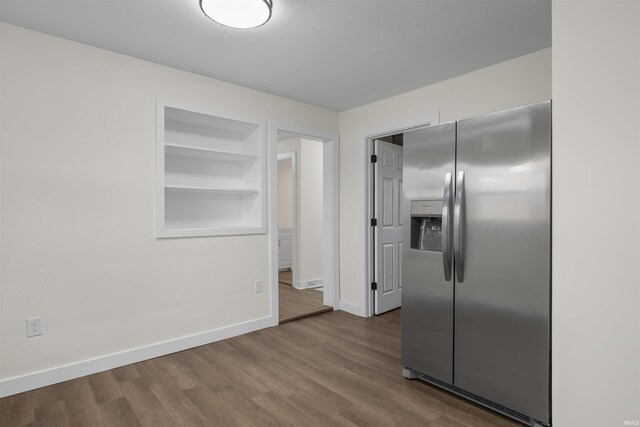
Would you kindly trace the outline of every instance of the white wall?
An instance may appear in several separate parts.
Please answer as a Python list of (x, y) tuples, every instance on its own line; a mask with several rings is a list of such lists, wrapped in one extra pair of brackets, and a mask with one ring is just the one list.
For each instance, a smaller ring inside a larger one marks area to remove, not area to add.
[(299, 167), (300, 171), (300, 197), (301, 203), (300, 220), (301, 253), (299, 265), (300, 272), (299, 279), (302, 283), (311, 280), (323, 279), (323, 247), (324, 235), (323, 212), (323, 143), (318, 141), (301, 139), (301, 150)]
[[(553, 0), (553, 94), (554, 106), (553, 179), (553, 407), (554, 426), (623, 426), (625, 421), (640, 422), (640, 279), (637, 271), (640, 260), (640, 4), (637, 0), (623, 1), (599, 1)], [(607, 207), (599, 213), (594, 211), (595, 205)]]
[[(5, 24), (0, 24), (1, 85), (0, 112), (1, 128), (0, 261), (0, 339), (1, 347), (0, 380), (104, 355), (269, 316), (268, 235), (155, 240), (155, 118), (157, 97), (220, 112), (224, 115), (271, 119), (336, 132), (339, 118), (334, 112)], [(26, 317), (44, 315), (44, 336), (26, 339)], [(254, 293), (254, 280), (265, 279), (264, 294)]]
[(297, 239), (298, 243), (298, 272), (294, 273), (297, 281), (302, 283), (312, 280), (323, 279), (323, 241), (324, 237), (323, 210), (323, 142), (300, 138), (292, 138), (278, 142), (278, 154), (289, 152), (297, 152), (296, 172), (297, 178), (298, 219), (299, 218)]
[(291, 229), (293, 225), (292, 224), (293, 193), (292, 192), (292, 158), (286, 158), (288, 159), (278, 160), (278, 173), (277, 177), (278, 181), (278, 227), (281, 229)]
[(364, 200), (365, 176), (363, 135), (369, 130), (415, 118), (419, 118), (435, 111), (440, 112), (440, 121), (444, 122), (543, 100), (551, 99), (551, 48), (537, 52), (410, 92), (339, 113), (341, 138), (340, 171), (341, 192), (340, 197), (340, 254), (341, 303), (354, 308), (350, 310), (362, 314), (364, 310), (363, 290), (365, 286), (364, 231)]

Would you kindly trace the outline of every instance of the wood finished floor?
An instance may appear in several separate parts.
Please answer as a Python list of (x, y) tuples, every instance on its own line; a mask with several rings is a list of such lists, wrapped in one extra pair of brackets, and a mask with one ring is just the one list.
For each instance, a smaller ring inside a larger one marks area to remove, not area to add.
[(292, 270), (288, 269), (288, 270), (279, 271), (279, 275), (278, 279), (280, 283), (291, 285), (293, 284)]
[(403, 379), (400, 367), (400, 309), (374, 318), (364, 319), (339, 311), (335, 311), (169, 355), (8, 397), (0, 400), (0, 425), (4, 427), (21, 426), (245, 426), (511, 426), (518, 424), (448, 393), (418, 381)]
[(296, 289), (290, 284), (292, 283), (291, 270), (279, 272), (279, 322), (283, 323), (334, 310), (330, 307), (323, 305), (323, 293), (312, 289)]

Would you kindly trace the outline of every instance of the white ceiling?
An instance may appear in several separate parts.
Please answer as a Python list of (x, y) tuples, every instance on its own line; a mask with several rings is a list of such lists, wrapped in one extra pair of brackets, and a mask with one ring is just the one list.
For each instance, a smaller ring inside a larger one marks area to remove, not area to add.
[(201, 12), (197, 0), (0, 0), (0, 20), (13, 24), (263, 91), (339, 111), (405, 92), (551, 46), (551, 0), (273, 0), (273, 18), (262, 27), (245, 30), (230, 29), (212, 22)]

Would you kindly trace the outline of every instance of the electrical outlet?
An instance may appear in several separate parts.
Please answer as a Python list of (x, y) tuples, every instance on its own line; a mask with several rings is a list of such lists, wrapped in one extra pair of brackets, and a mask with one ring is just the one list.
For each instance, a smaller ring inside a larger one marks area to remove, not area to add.
[(255, 285), (255, 292), (258, 293), (262, 293), (263, 291), (263, 281), (261, 280), (256, 280)]
[(27, 324), (27, 337), (31, 337), (41, 335), (43, 334), (42, 322), (43, 318), (40, 315), (39, 317), (27, 318), (26, 322)]

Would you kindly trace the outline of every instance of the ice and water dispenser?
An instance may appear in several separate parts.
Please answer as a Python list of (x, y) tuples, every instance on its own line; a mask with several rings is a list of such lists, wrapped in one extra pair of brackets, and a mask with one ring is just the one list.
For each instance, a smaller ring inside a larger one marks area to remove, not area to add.
[(441, 252), (442, 250), (442, 214), (443, 202), (440, 200), (411, 200), (411, 249), (415, 250)]

